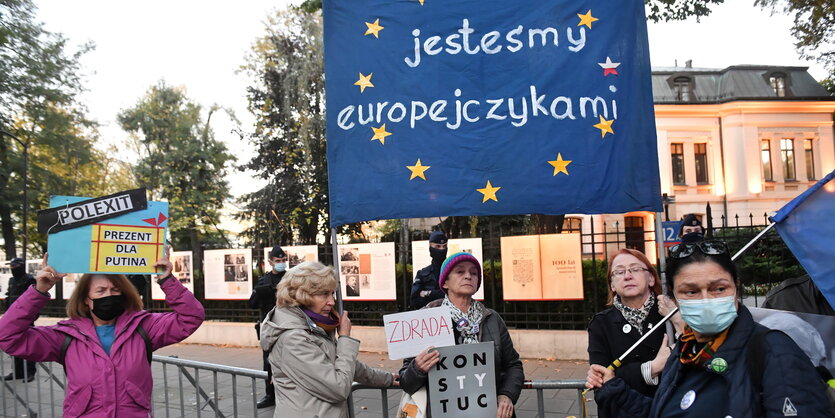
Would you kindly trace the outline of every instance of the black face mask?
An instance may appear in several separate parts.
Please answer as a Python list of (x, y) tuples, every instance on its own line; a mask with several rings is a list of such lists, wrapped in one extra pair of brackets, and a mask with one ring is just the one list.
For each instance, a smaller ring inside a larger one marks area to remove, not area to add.
[(441, 263), (446, 259), (447, 253), (447, 249), (439, 249), (431, 247), (429, 249), (430, 255), (434, 263)]
[(684, 243), (695, 243), (706, 240), (705, 239), (704, 234), (700, 232), (691, 232), (682, 236), (682, 240), (680, 240)]
[(20, 267), (15, 267), (11, 269), (12, 275), (15, 277), (21, 277), (25, 275), (25, 267), (23, 266), (18, 266)]
[(125, 295), (113, 295), (96, 299), (92, 299), (93, 303), (93, 313), (100, 319), (104, 321), (109, 321), (121, 315), (125, 310)]

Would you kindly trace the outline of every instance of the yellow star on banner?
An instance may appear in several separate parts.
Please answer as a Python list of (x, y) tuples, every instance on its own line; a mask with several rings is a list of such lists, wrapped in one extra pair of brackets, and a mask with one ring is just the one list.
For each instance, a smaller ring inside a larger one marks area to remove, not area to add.
[(563, 160), (560, 152), (558, 154), (557, 160), (547, 162), (554, 167), (554, 171), (553, 176), (556, 176), (560, 172), (565, 173), (563, 174), (569, 175), (567, 170), (567, 166), (573, 161), (571, 160)]
[(374, 133), (374, 135), (371, 139), (371, 141), (378, 140), (384, 145), (385, 143), (385, 137), (393, 134), (391, 133), (386, 131), (386, 124), (383, 124), (381, 127), (377, 128), (371, 127)]
[(370, 73), (367, 77), (361, 73), (359, 73), (359, 80), (354, 83), (354, 85), (360, 86), (361, 92), (362, 93), (366, 87), (374, 87), (370, 80), (373, 74), (374, 73)]
[(432, 166), (423, 166), (420, 159), (418, 159), (416, 165), (412, 166), (406, 166), (411, 172), (411, 176), (409, 180), (419, 177), (426, 181), (425, 173), (426, 169), (427, 170)]
[(384, 29), (384, 27), (379, 25), (379, 18), (372, 23), (366, 22), (365, 23), (368, 28), (365, 33), (364, 35), (366, 35), (373, 34), (376, 38), (380, 38), (379, 37), (378, 35), (380, 30)]
[(593, 17), (591, 13), (592, 13), (590, 9), (589, 9), (587, 13), (583, 15), (584, 14), (577, 14), (577, 15), (580, 19), (580, 21), (577, 26), (579, 26), (586, 25), (590, 30), (592, 27), (592, 22), (600, 20), (598, 19)]
[(420, 2), (421, 6), (424, 5), (424, 0), (417, 0)]
[(600, 122), (592, 126), (601, 130), (601, 138), (605, 137), (606, 133), (614, 134), (612, 127), (614, 120), (605, 120), (603, 116), (599, 115)]
[(490, 200), (498, 201), (496, 193), (502, 187), (493, 187), (488, 179), (485, 188), (477, 189), (477, 191), (483, 194), (483, 199), (482, 204)]

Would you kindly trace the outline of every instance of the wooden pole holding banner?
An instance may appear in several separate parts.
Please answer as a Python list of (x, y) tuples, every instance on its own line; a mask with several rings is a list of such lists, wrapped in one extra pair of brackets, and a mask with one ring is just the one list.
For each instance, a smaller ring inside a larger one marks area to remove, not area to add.
[(331, 228), (331, 240), (332, 248), (333, 264), (336, 271), (336, 296), (337, 312), (341, 315), (343, 312), (343, 303), (341, 290), (339, 258), (337, 241), (336, 228)]
[[(668, 292), (666, 278), (666, 249), (664, 246), (664, 237), (661, 218), (662, 214), (660, 211), (655, 214), (655, 229), (656, 243), (658, 250), (658, 263), (659, 275), (661, 283), (662, 293), (666, 296), (668, 296)], [(675, 341), (675, 335), (673, 326), (671, 322), (666, 322), (666, 331), (669, 343)]]

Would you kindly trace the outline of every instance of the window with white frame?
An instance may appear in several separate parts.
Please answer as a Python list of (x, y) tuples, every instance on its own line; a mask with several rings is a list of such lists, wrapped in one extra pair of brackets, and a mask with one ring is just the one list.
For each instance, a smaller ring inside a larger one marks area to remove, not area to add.
[(763, 139), (761, 142), (761, 157), (763, 173), (763, 177), (765, 181), (773, 181), (773, 175), (771, 155), (771, 148), (769, 139)]
[(782, 160), (784, 179), (787, 180), (796, 180), (794, 149), (793, 139), (789, 138), (782, 138), (780, 142), (781, 162)]
[(684, 162), (683, 143), (671, 143), (671, 153), (672, 175), (673, 184), (682, 185), (686, 184), (685, 179)]
[(695, 168), (697, 184), (709, 184), (707, 158), (707, 150), (706, 143), (696, 143), (694, 146)]
[(806, 174), (807, 180), (816, 180), (815, 173), (814, 156), (813, 143), (813, 139), (804, 139), (804, 152), (806, 167)]

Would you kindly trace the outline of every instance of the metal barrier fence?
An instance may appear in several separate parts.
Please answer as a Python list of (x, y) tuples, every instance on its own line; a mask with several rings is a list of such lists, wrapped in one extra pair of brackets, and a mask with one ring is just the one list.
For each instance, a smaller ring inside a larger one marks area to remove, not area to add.
[[(273, 411), (267, 408), (259, 411), (256, 406), (256, 384), (267, 378), (264, 371), (201, 362), (164, 356), (154, 355), (153, 359), (154, 391), (152, 403), (153, 415), (158, 417), (211, 416), (220, 417), (261, 416), (273, 416)], [(35, 378), (30, 381), (28, 374), (19, 380), (4, 381), (0, 388), (0, 403), (4, 417), (61, 417), (66, 381), (62, 368), (56, 363), (38, 363)], [(584, 380), (528, 380), (522, 389), (536, 391), (536, 417), (543, 417), (555, 413), (568, 414), (569, 410), (554, 411), (547, 408), (544, 391), (576, 390), (576, 402), (570, 403), (578, 416), (582, 415)], [(363, 415), (388, 418), (396, 410), (402, 393), (399, 388), (374, 388), (354, 383), (349, 400), (349, 418), (357, 417), (354, 401), (359, 390), (379, 391), (381, 408)], [(12, 357), (0, 351), (0, 378), (14, 369)], [(533, 410), (517, 411), (517, 416), (523, 417), (532, 416)], [(176, 377), (169, 376), (170, 368), (176, 369)], [(524, 402), (520, 398), (517, 407)], [(396, 399), (389, 400), (393, 394)]]
[[(582, 393), (585, 388), (585, 380), (574, 379), (566, 380), (525, 380), (522, 390), (536, 390), (536, 418), (545, 418), (547, 414), (563, 414), (572, 415), (570, 410), (556, 411), (547, 411), (544, 390), (576, 390), (576, 412), (575, 416), (582, 417), (585, 400)], [(401, 389), (396, 387), (386, 388), (380, 388), (354, 383), (349, 400), (349, 418), (356, 418), (357, 414), (355, 408), (354, 393), (360, 390), (380, 391), (382, 409), (373, 411), (373, 413), (379, 413), (381, 418), (389, 418), (393, 412), (395, 418), (399, 418), (396, 410), (399, 405), (399, 401), (401, 394)], [(529, 417), (529, 411), (516, 410), (516, 415), (520, 417)], [(389, 391), (396, 391), (396, 400), (389, 402)], [(516, 404), (519, 408), (521, 401)]]
[[(154, 380), (154, 389), (152, 401), (153, 415), (159, 417), (210, 416), (221, 417), (258, 416), (256, 384), (262, 384), (267, 374), (263, 371), (201, 362), (164, 356), (154, 355), (152, 369)], [(37, 363), (36, 373), (31, 377), (25, 369), (23, 379), (3, 380), (0, 386), (0, 406), (3, 412), (0, 417), (58, 417), (62, 414), (66, 383), (63, 368), (56, 363)], [(0, 351), (0, 379), (10, 373), (14, 373), (14, 358)], [(262, 410), (264, 416), (272, 416), (272, 411)]]

